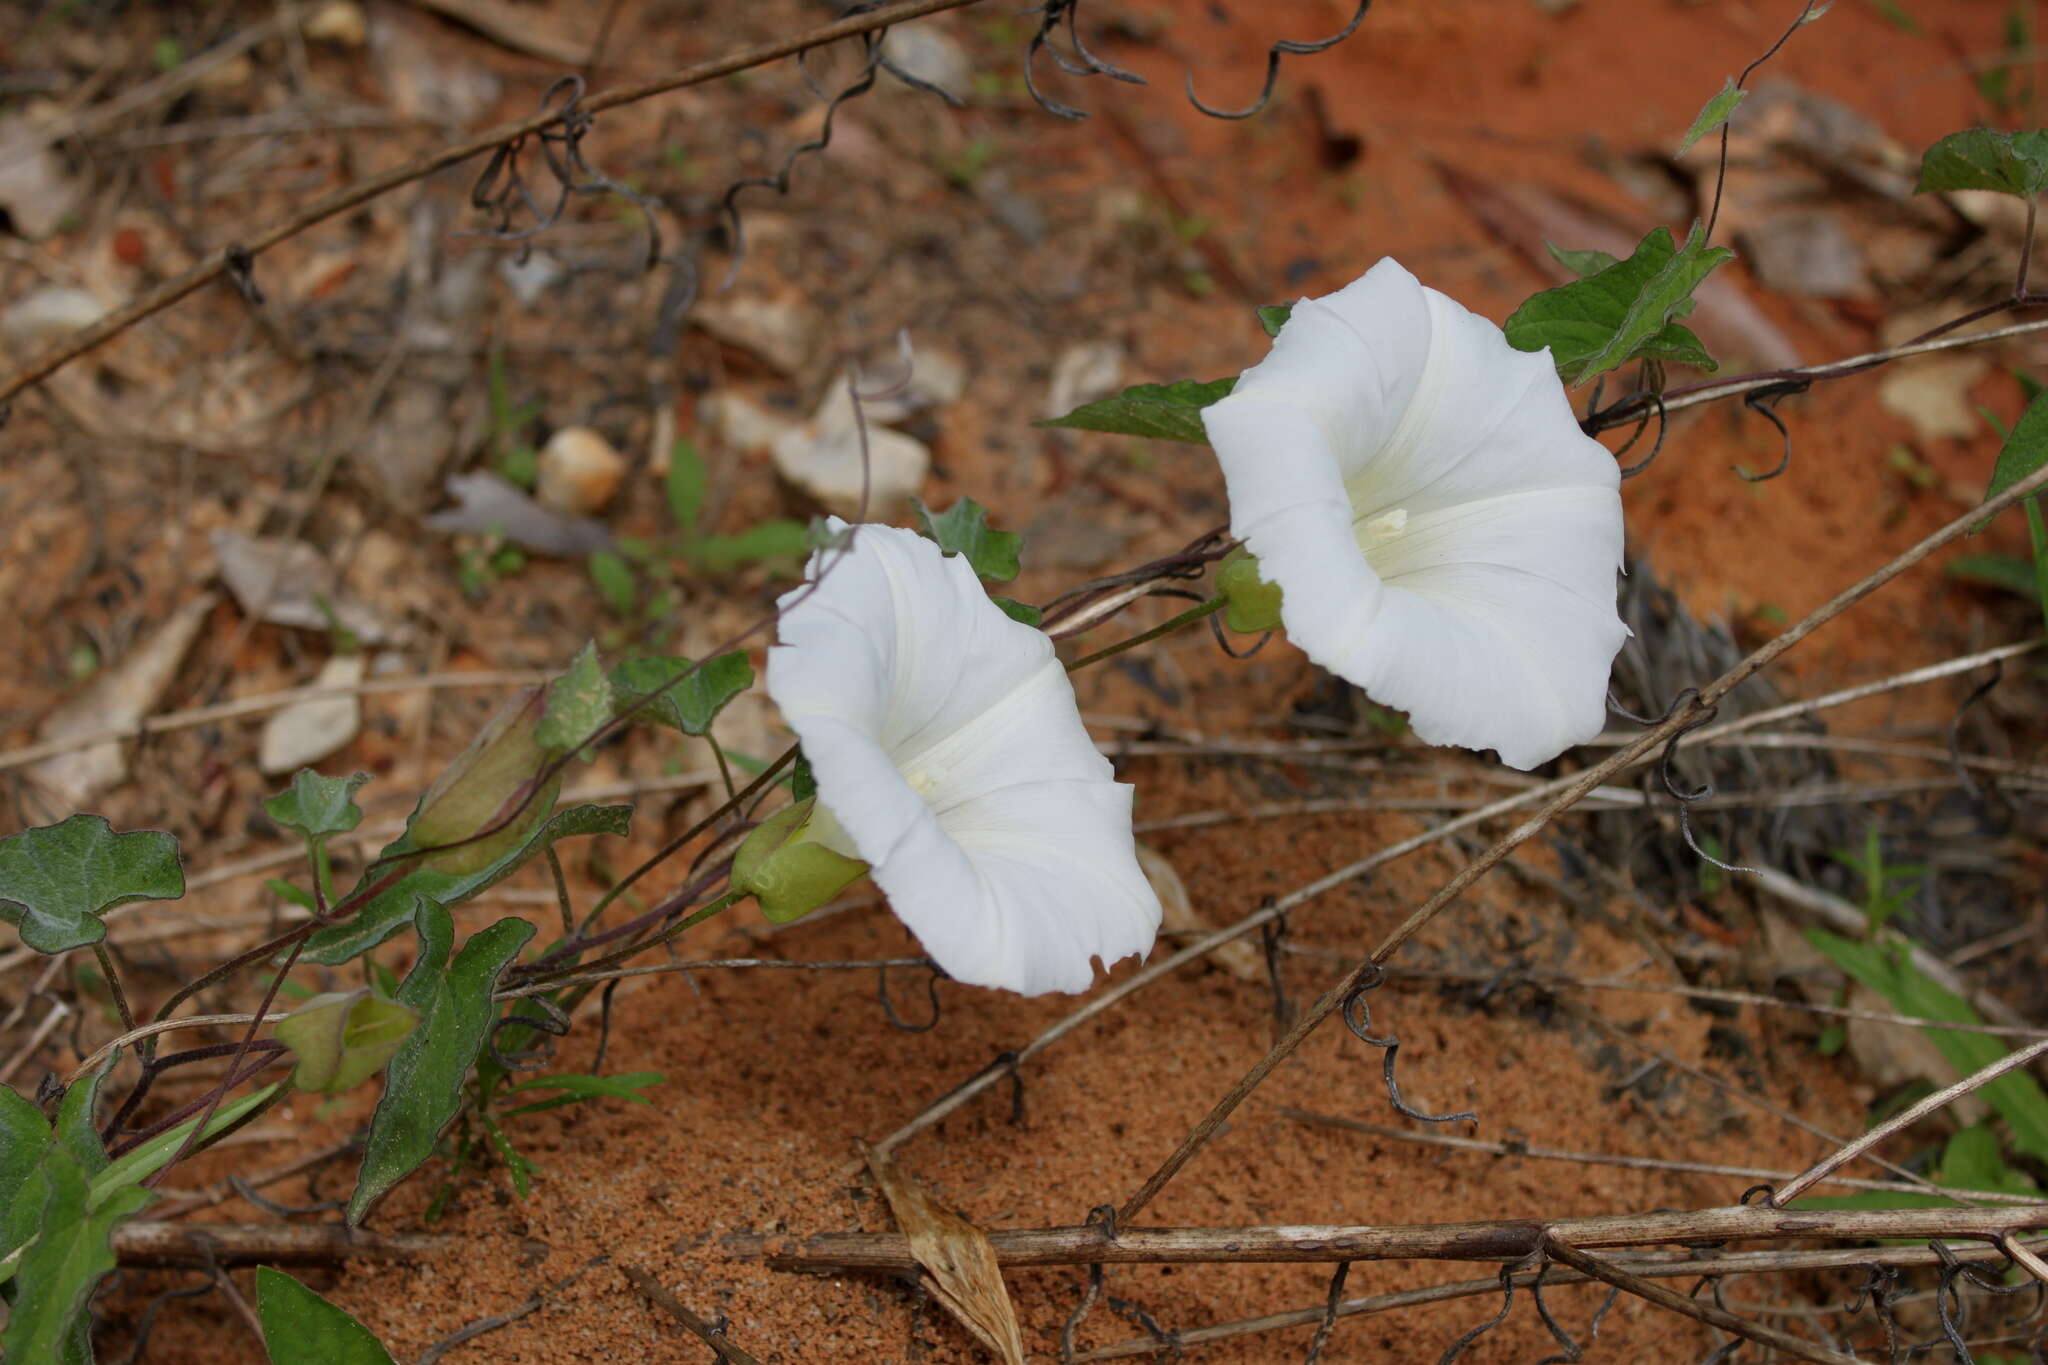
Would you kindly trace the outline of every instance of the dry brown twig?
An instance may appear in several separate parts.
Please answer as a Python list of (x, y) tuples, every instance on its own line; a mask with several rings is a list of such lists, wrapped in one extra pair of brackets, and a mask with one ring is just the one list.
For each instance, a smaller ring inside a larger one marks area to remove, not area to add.
[(2048, 484), (2048, 467), (2044, 467), (1941, 528), (1837, 595), (1670, 710), (1670, 714), (1631, 743), (1585, 771), (1531, 791), (1526, 800), (1549, 797), (1534, 814), (1475, 859), (1419, 907), (1338, 983), (1329, 989), (1200, 1122), (1176, 1150), (1119, 1210), (1118, 1222), (1127, 1222), (1145, 1207), (1268, 1074), (1349, 998), (1377, 975), (1385, 962), (1474, 882), (1591, 789), (1637, 763), (1707, 717), (1723, 697), (1815, 631), (1927, 557)]
[[(1729, 1207), (1549, 1220), (1521, 1219), (1378, 1226), (1119, 1227), (1111, 1230), (1097, 1224), (990, 1231), (990, 1243), (1003, 1267), (1109, 1264), (1323, 1263), (1419, 1259), (1511, 1263), (1533, 1256), (1549, 1240), (1585, 1251), (1752, 1240), (1990, 1239), (2048, 1228), (2048, 1205), (1876, 1210), (1786, 1210), (1759, 1203)], [(755, 1235), (728, 1239), (732, 1253), (787, 1270), (859, 1269), (910, 1270), (916, 1266), (907, 1238), (896, 1232), (842, 1231), (792, 1238)]]
[[(0, 383), (0, 409), (33, 385), (132, 326), (230, 273), (229, 256), (243, 263), (274, 246), (392, 190), (558, 124), (565, 112), (557, 108), (500, 126), (318, 198), (290, 217), (195, 265), (50, 347)], [(907, 20), (971, 4), (977, 0), (906, 0), (900, 3), (825, 24), (794, 36), (747, 47), (666, 75), (632, 83), (593, 96), (576, 106), (582, 115), (590, 115), (686, 87), (697, 85), (844, 39), (870, 33)]]

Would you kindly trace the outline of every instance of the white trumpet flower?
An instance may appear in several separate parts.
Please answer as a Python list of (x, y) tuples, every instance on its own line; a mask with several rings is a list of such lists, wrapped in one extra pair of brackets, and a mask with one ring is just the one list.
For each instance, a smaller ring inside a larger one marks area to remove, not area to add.
[(1602, 730), (1611, 663), (1628, 633), (1614, 610), (1623, 539), (1617, 465), (1609, 452), (1580, 431), (1548, 354), (1513, 350), (1498, 327), (1417, 280), (1390, 258), (1339, 292), (1296, 304), (1266, 360), (1244, 373), (1230, 395), (1202, 411), (1227, 484), (1232, 530), (1258, 558), (1263, 579), (1280, 587), (1285, 632), (1312, 660), (1408, 715), (1416, 735), (1431, 743), (1493, 749), (1512, 767), (1533, 768)]
[(814, 838), (871, 865), (871, 876), (937, 964), (956, 980), (1031, 994), (1084, 991), (1094, 981), (1091, 958), (1108, 963), (1149, 950), (1161, 919), (1160, 904), (1137, 863), (1131, 827), (1132, 787), (1118, 783), (1083, 727), (1070, 683), (1045, 634), (1011, 619), (990, 601), (967, 561), (906, 530), (865, 524), (854, 529), (849, 548), (814, 554), (808, 573), (815, 583), (781, 598), (780, 643), (768, 651), (766, 689), (799, 739), (818, 786)]

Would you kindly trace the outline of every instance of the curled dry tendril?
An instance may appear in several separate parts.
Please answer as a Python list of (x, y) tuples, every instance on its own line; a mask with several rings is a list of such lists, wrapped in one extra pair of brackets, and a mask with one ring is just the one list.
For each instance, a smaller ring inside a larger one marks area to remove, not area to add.
[(1436, 1124), (1466, 1121), (1477, 1127), (1479, 1115), (1472, 1111), (1462, 1111), (1441, 1115), (1428, 1114), (1407, 1104), (1403, 1098), (1396, 1077), (1396, 1061), (1401, 1044), (1393, 1035), (1379, 1036), (1373, 1034), (1368, 994), (1385, 983), (1384, 970), (1376, 963), (1369, 963), (1370, 970), (1345, 999), (1341, 1008), (1343, 1020), (1353, 1035), (1369, 1045), (1384, 1050), (1383, 1077), (1392, 1106), (1403, 1115), (1419, 1121)]

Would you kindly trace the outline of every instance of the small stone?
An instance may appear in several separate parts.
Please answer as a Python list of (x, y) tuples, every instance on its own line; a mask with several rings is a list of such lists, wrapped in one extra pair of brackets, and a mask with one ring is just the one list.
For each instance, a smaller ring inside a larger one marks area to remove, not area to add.
[(356, 454), (356, 463), (390, 502), (409, 511), (424, 505), (437, 473), (454, 451), (456, 443), (449, 419), (449, 395), (430, 381), (399, 379), (377, 420), (370, 425)]
[(303, 26), (304, 37), (316, 41), (330, 42), (347, 47), (362, 47), (367, 38), (367, 21), (361, 6), (353, 0), (329, 0), (308, 17)]
[(721, 391), (706, 395), (697, 406), (697, 418), (706, 435), (732, 449), (745, 453), (766, 452), (786, 433), (798, 425), (737, 393)]
[[(278, 712), (265, 724), (260, 740), (258, 763), (261, 772), (274, 777), (318, 762), (351, 743), (361, 729), (361, 695), (353, 692), (346, 695), (312, 699), (291, 704)], [(353, 688), (364, 679), (366, 662), (360, 653), (331, 657), (311, 685), (320, 688)]]
[(1748, 264), (1766, 284), (1781, 292), (1819, 298), (1842, 298), (1868, 294), (1869, 286), (1862, 252), (1834, 213), (1823, 210), (1806, 210), (1766, 215), (1743, 235)]
[(212, 93), (228, 93), (236, 91), (247, 85), (255, 76), (255, 65), (247, 54), (243, 53), (208, 67), (196, 80), (197, 88)]
[(575, 516), (586, 516), (603, 508), (616, 492), (625, 475), (628, 463), (600, 433), (586, 427), (569, 427), (556, 430), (539, 454), (536, 499), (545, 508)]
[(778, 300), (745, 297), (705, 301), (699, 304), (689, 320), (719, 340), (750, 352), (785, 375), (796, 376), (805, 370), (816, 347), (821, 324), (818, 315), (807, 301), (797, 296)]
[(850, 401), (841, 388), (836, 404), (830, 395), (811, 421), (792, 428), (774, 442), (772, 456), (776, 469), (791, 486), (832, 513), (851, 519), (886, 520), (919, 490), (930, 466), (930, 451), (922, 441), (869, 421), (867, 427), (865, 472), (863, 468), (861, 432), (853, 417)]
[(85, 290), (63, 286), (47, 286), (29, 293), (10, 306), (0, 318), (0, 329), (11, 342), (35, 344), (67, 335), (100, 319), (107, 310), (95, 296)]
[(1971, 387), (1991, 370), (1990, 362), (1981, 356), (1951, 353), (1911, 358), (1888, 369), (1878, 388), (1879, 401), (1887, 410), (1909, 422), (1920, 440), (1968, 439), (1984, 430), (1984, 423), (1970, 396)]
[(0, 119), (0, 209), (7, 213), (17, 234), (33, 242), (52, 236), (83, 201), (83, 189), (70, 175), (39, 124), (23, 114)]
[(1122, 343), (1110, 340), (1075, 343), (1061, 353), (1053, 368), (1046, 411), (1048, 417), (1062, 417), (1083, 405), (1111, 395), (1122, 388), (1126, 352)]
[(547, 251), (534, 250), (522, 260), (516, 255), (506, 257), (499, 265), (500, 276), (505, 280), (522, 308), (530, 312), (541, 300), (547, 291), (564, 277), (564, 270)]
[(959, 98), (969, 94), (973, 77), (973, 61), (961, 44), (949, 34), (931, 23), (911, 23), (889, 28), (882, 44), (882, 56), (896, 71)]

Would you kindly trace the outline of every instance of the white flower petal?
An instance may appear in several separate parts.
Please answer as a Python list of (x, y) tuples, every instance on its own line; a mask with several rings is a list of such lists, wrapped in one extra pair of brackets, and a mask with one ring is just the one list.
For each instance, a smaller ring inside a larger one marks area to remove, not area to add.
[(1282, 619), (1290, 638), (1314, 660), (1409, 714), (1417, 734), (1431, 742), (1495, 749), (1512, 766), (1533, 767), (1603, 728), (1608, 669), (1627, 633), (1614, 612), (1615, 579), (1623, 547), (1617, 469), (1611, 454), (1580, 432), (1546, 353), (1515, 352), (1500, 331), (1387, 260), (1335, 295), (1296, 304), (1267, 359), (1244, 374), (1231, 395), (1203, 412), (1231, 497), (1232, 529), (1260, 559), (1262, 575), (1283, 589)]
[(779, 645), (768, 651), (767, 688), (802, 743), (825, 806), (900, 916), (942, 968), (959, 981), (1028, 993), (1084, 990), (1093, 982), (1092, 957), (1108, 963), (1149, 949), (1160, 919), (1159, 905), (1137, 864), (1130, 829), (1131, 796), (1085, 734), (1067, 678), (1044, 634), (1012, 620), (989, 601), (967, 562), (902, 529), (862, 525), (847, 553), (822, 552), (811, 561), (818, 586), (785, 595)]

